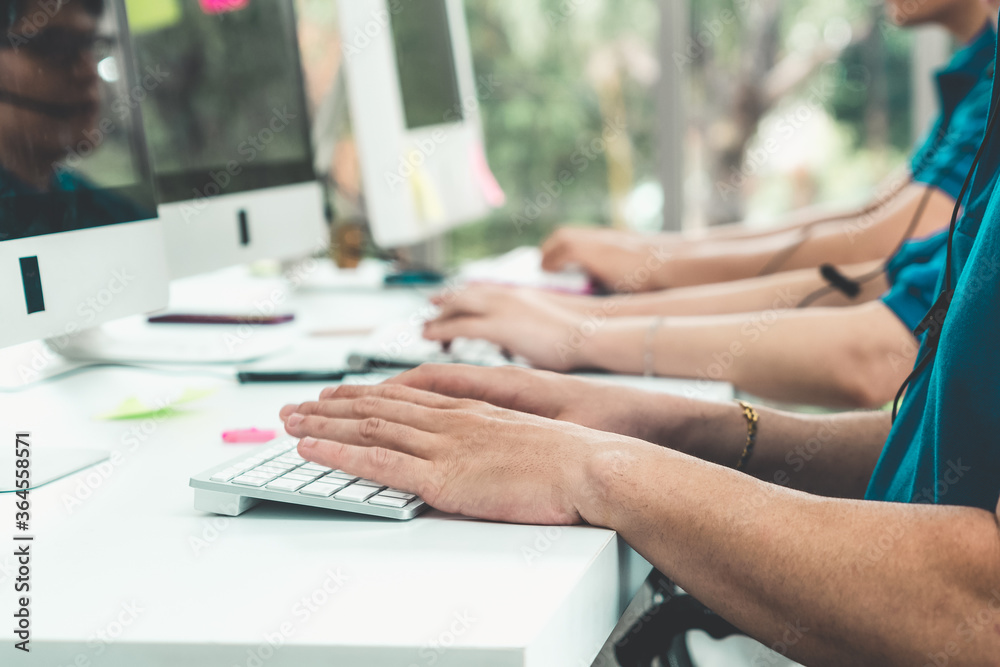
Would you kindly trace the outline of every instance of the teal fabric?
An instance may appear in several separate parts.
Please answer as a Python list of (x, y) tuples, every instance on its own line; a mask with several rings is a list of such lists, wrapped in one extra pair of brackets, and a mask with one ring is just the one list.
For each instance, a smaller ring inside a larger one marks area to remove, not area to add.
[(910, 168), (914, 181), (940, 189), (955, 200), (970, 169), (987, 123), (992, 87), (993, 66), (997, 37), (992, 25), (988, 25), (970, 44), (955, 53), (949, 64), (936, 75), (940, 109), (940, 114), (923, 143), (912, 158)]
[(929, 310), (937, 297), (938, 282), (945, 263), (946, 252), (947, 230), (923, 239), (919, 239), (908, 242), (888, 263), (886, 273), (890, 288), (881, 298), (882, 302), (898, 317), (908, 329), (914, 330)]
[[(955, 293), (933, 363), (918, 374), (910, 386), (865, 495), (868, 499), (908, 503), (929, 503), (976, 507), (994, 512), (1000, 495), (1000, 304), (1000, 192), (996, 188), (1000, 162), (1000, 131), (994, 129), (972, 183), (968, 208), (960, 220), (953, 241), (953, 276)], [(998, 107), (1000, 86), (994, 74), (992, 108)], [(920, 351), (921, 358), (928, 349), (926, 333)]]
[(155, 208), (128, 199), (123, 193), (97, 187), (75, 172), (63, 169), (57, 170), (53, 175), (50, 190), (44, 193), (23, 182), (7, 170), (0, 167), (0, 242), (10, 240), (156, 218)]

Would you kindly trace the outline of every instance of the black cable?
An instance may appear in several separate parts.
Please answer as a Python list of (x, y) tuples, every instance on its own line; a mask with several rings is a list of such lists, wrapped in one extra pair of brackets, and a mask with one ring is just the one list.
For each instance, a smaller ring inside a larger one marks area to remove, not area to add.
[(843, 221), (872, 214), (888, 202), (905, 187), (913, 183), (912, 174), (902, 186), (891, 192), (890, 197), (884, 201), (878, 201), (862, 208), (848, 213), (832, 215), (811, 221), (799, 227), (801, 238), (793, 244), (776, 253), (758, 273), (756, 277), (761, 277), (775, 273), (789, 259), (812, 237), (811, 232), (817, 226), (833, 222)]
[[(935, 184), (928, 184), (915, 212), (903, 235), (893, 250), (879, 267), (867, 273), (852, 278), (845, 275), (833, 264), (825, 264), (820, 267), (821, 276), (827, 280), (828, 285), (820, 288), (803, 298), (796, 308), (806, 308), (830, 293), (839, 292), (853, 299), (861, 293), (861, 287), (888, 271), (888, 267), (893, 258), (900, 252), (916, 231), (929, 203)], [(963, 150), (948, 164), (946, 172), (952, 171), (967, 154)], [(964, 187), (955, 205), (960, 207), (965, 191)], [(972, 169), (976, 168), (974, 161)]]
[(904, 393), (912, 383), (933, 361), (936, 355), (941, 334), (954, 295), (953, 276), (953, 239), (957, 229), (957, 225), (961, 204), (976, 173), (980, 161), (996, 125), (998, 105), (991, 112), (984, 138), (964, 182), (950, 220), (947, 242), (945, 273), (942, 288), (935, 303), (927, 313), (913, 333), (918, 337), (927, 332), (926, 343), (928, 350), (915, 366), (914, 370), (907, 376), (894, 398), (892, 412), (892, 421), (895, 422)]

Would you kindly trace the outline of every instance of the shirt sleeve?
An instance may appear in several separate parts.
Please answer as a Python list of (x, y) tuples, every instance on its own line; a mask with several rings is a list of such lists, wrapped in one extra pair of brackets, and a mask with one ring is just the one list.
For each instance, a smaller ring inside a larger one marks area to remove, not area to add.
[(890, 261), (887, 268), (887, 277), (891, 288), (881, 297), (881, 301), (911, 330), (916, 328), (933, 305), (938, 295), (941, 275), (945, 265), (947, 252), (947, 232), (941, 232), (926, 238), (909, 241)]
[(991, 99), (992, 83), (987, 77), (978, 82), (966, 98), (954, 111), (943, 136), (938, 138), (943, 121), (929, 134), (911, 162), (911, 171), (915, 182), (937, 188), (950, 196), (953, 200), (957, 200), (983, 138), (987, 123)]

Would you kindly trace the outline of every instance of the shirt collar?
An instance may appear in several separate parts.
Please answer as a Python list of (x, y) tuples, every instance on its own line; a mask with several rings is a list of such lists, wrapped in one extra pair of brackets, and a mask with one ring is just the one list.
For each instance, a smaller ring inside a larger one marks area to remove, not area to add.
[(997, 45), (997, 34), (991, 22), (987, 21), (986, 25), (970, 43), (956, 52), (946, 66), (937, 72), (936, 77), (942, 113), (948, 117), (972, 89), (984, 76), (992, 77)]

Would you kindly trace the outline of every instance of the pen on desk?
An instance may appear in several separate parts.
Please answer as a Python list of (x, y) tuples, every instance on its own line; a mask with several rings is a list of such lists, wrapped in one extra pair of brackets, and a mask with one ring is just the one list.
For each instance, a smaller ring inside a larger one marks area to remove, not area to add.
[(345, 370), (332, 372), (280, 372), (258, 371), (242, 371), (237, 374), (237, 379), (241, 384), (258, 383), (290, 383), (327, 382), (343, 380), (349, 372)]

